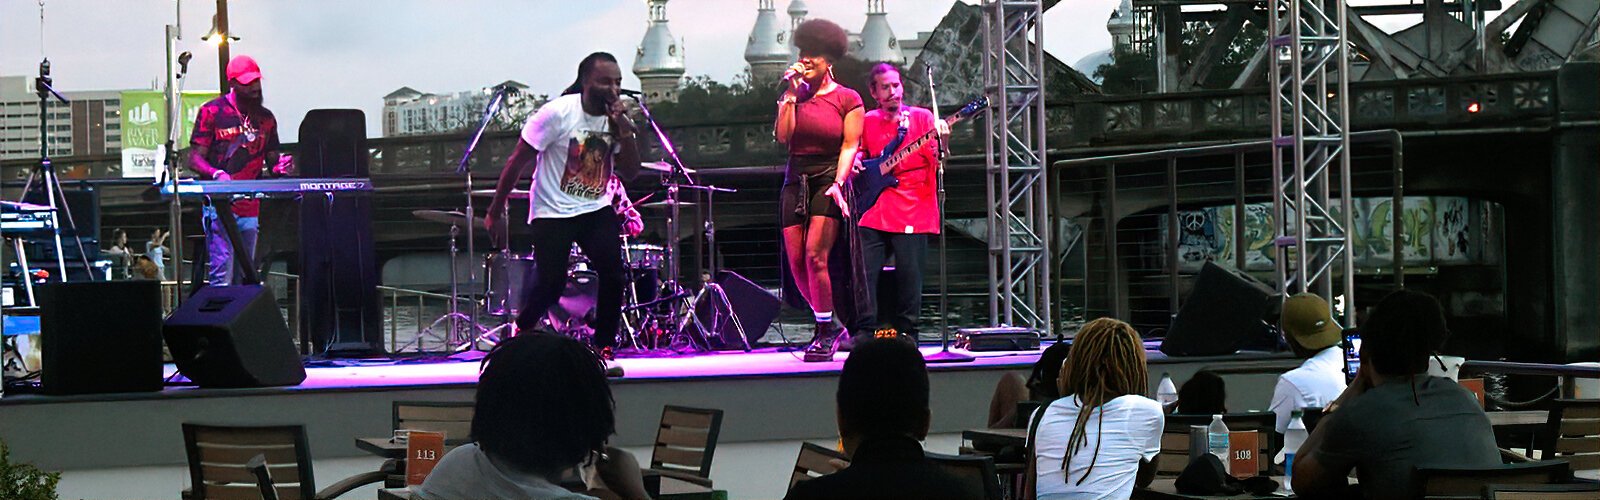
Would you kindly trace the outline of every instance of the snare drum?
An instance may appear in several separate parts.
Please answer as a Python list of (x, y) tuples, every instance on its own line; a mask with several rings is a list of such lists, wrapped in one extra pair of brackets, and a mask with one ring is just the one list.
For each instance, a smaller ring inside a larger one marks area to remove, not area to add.
[(661, 246), (646, 244), (626, 244), (623, 248), (626, 259), (626, 263), (629, 268), (637, 270), (642, 269), (661, 270), (664, 266), (664, 250)]

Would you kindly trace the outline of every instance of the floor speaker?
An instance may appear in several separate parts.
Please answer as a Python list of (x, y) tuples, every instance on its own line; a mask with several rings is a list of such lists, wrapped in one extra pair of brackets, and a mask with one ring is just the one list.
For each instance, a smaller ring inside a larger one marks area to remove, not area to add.
[(47, 283), (37, 287), (41, 334), (41, 390), (48, 394), (85, 394), (160, 390), (162, 386), (161, 307), (159, 281), (96, 281)]
[(162, 330), (175, 364), (186, 377), (202, 387), (256, 387), (297, 385), (305, 379), (306, 373), (293, 343), (290, 331), (270, 289), (259, 285), (202, 287), (167, 318)]
[[(778, 297), (733, 271), (721, 270), (714, 281), (722, 288), (733, 311), (745, 333), (745, 339), (741, 342), (735, 323), (729, 318), (725, 318), (712, 334), (705, 339), (713, 349), (720, 350), (744, 349), (746, 340), (750, 346), (755, 346), (779, 314), (782, 303)], [(695, 306), (695, 315), (706, 328), (713, 328), (714, 315), (712, 314), (714, 297), (709, 293), (702, 296)], [(715, 303), (715, 310), (721, 312), (725, 311), (722, 305)]]
[(1160, 347), (1163, 353), (1173, 356), (1205, 356), (1230, 354), (1245, 347), (1270, 349), (1276, 346), (1275, 334), (1264, 320), (1277, 311), (1278, 295), (1274, 290), (1240, 271), (1207, 262), (1202, 268), (1192, 290), (1180, 309)]

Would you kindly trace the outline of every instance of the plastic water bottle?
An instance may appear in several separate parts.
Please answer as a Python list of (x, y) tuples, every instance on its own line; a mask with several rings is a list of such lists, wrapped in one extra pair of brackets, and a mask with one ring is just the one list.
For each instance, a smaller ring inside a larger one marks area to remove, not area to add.
[(1158, 385), (1157, 394), (1159, 403), (1162, 405), (1164, 411), (1171, 412), (1178, 400), (1178, 395), (1177, 390), (1173, 381), (1168, 373), (1163, 373)]
[(1284, 482), (1284, 491), (1292, 492), (1293, 463), (1298, 450), (1309, 436), (1303, 421), (1303, 411), (1294, 409), (1291, 413), (1290, 421), (1287, 425), (1283, 450), (1285, 475)]
[(1208, 442), (1208, 452), (1218, 458), (1221, 462), (1225, 469), (1231, 469), (1229, 458), (1229, 430), (1222, 419), (1222, 414), (1213, 415), (1213, 420), (1209, 425), (1207, 430)]

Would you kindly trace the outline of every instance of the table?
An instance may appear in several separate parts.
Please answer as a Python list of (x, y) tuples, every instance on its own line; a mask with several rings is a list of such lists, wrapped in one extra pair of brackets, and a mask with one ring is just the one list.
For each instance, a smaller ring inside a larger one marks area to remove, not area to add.
[(973, 442), (975, 447), (979, 443), (990, 443), (998, 447), (1009, 446), (1025, 446), (1029, 433), (1027, 429), (1011, 428), (1001, 428), (997, 429), (984, 428), (980, 429), (970, 429), (962, 431), (962, 440)]
[(395, 443), (388, 437), (377, 437), (375, 438), (355, 438), (355, 444), (357, 448), (383, 458), (390, 459), (403, 459), (407, 450), (407, 443)]
[[(724, 489), (704, 492), (690, 493), (662, 493), (657, 500), (725, 500), (729, 497)], [(386, 488), (378, 490), (377, 496), (378, 500), (411, 500), (413, 496), (409, 488)]]

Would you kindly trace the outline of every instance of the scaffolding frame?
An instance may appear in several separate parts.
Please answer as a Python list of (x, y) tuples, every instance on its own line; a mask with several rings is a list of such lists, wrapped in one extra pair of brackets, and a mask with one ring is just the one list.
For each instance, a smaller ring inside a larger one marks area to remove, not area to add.
[[(1350, 232), (1353, 208), (1347, 205), (1335, 215), (1329, 193), (1335, 188), (1342, 199), (1351, 199), (1349, 111), (1349, 60), (1345, 0), (1272, 0), (1269, 14), (1270, 104), (1273, 153), (1273, 210), (1276, 228), (1275, 263), (1279, 290), (1285, 294), (1312, 292), (1328, 301), (1335, 319), (1347, 328), (1355, 327), (1353, 248)], [(1340, 289), (1335, 293), (1336, 277)]]
[(986, 0), (982, 6), (984, 88), (997, 104), (985, 110), (985, 136), (988, 267), (991, 325), (1024, 327), (1054, 333), (1051, 307), (1051, 236), (1046, 169), (1045, 57), (1042, 46), (1044, 1), (1040, 0)]

